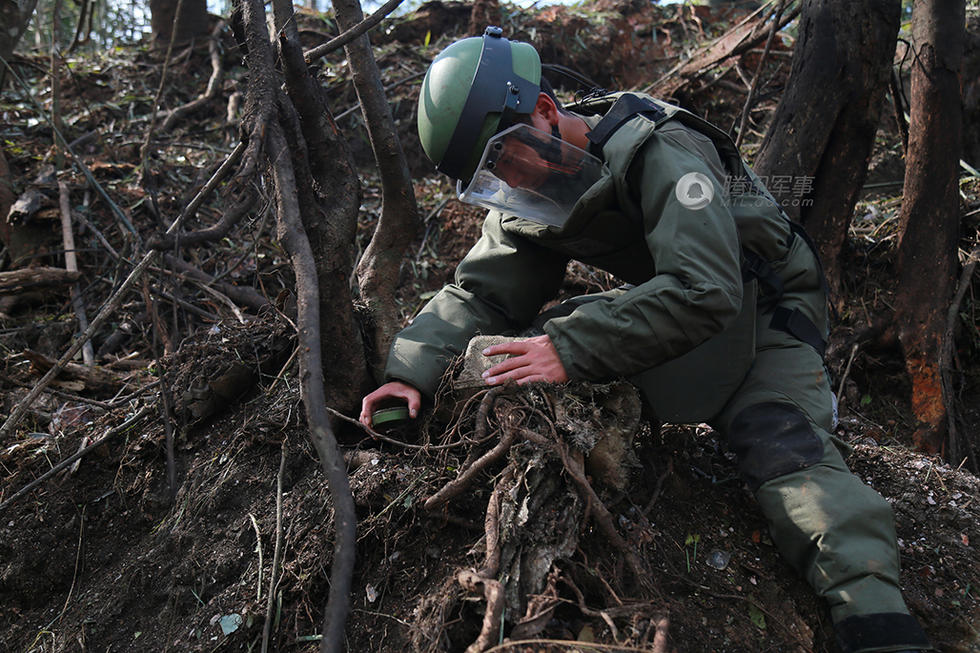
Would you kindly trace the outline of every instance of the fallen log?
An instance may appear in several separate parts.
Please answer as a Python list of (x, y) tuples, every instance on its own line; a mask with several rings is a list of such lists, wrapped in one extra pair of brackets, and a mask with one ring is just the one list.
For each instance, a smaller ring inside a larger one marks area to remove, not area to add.
[(4, 272), (0, 272), (0, 295), (13, 295), (40, 288), (67, 287), (81, 276), (80, 272), (51, 267), (33, 267)]
[[(669, 98), (675, 95), (679, 90), (695, 81), (727, 59), (743, 54), (762, 43), (767, 37), (771, 27), (766, 25), (772, 17), (767, 13), (761, 13), (761, 9), (736, 26), (693, 57), (675, 67), (661, 78), (644, 89), (644, 93), (652, 91), (659, 97)], [(800, 6), (779, 17), (777, 30), (783, 27), (800, 14)]]
[[(80, 382), (85, 387), (76, 389), (92, 392), (101, 393), (110, 391), (115, 392), (122, 385), (123, 380), (114, 373), (97, 366), (88, 366), (68, 361), (63, 367), (59, 377), (62, 381), (68, 379)], [(41, 374), (45, 373), (57, 364), (56, 360), (32, 350), (24, 350), (23, 355)]]

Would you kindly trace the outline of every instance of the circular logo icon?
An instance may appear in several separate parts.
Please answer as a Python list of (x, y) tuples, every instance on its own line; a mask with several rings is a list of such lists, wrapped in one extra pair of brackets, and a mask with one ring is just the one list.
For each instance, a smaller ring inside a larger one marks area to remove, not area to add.
[(692, 210), (696, 210), (707, 206), (714, 197), (714, 188), (710, 179), (705, 175), (699, 172), (691, 172), (682, 176), (678, 181), (675, 187), (675, 195), (682, 206)]

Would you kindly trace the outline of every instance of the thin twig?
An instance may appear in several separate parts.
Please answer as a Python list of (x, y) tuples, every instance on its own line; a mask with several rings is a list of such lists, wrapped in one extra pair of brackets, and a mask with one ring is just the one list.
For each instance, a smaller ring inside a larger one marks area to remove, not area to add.
[(257, 602), (261, 600), (262, 576), (263, 570), (263, 553), (261, 537), (261, 533), (257, 521), (252, 513), (247, 513), (255, 532), (257, 541), (258, 563), (257, 597), (256, 600)]
[(109, 430), (100, 439), (62, 461), (1, 503), (0, 504), (0, 513), (13, 502), (68, 466), (76, 460), (86, 455), (118, 434), (126, 432), (134, 425), (153, 410), (153, 404), (148, 404), (133, 416), (120, 425)]
[[(67, 184), (59, 181), (59, 201), (60, 205), (63, 242), (65, 253), (65, 267), (70, 272), (77, 272), (78, 269), (72, 225), (70, 199), (70, 195)], [(88, 320), (79, 285), (76, 281), (71, 286), (70, 291), (72, 304), (79, 324), (79, 331), (84, 332), (88, 325)], [(93, 366), (95, 361), (94, 350), (91, 341), (87, 341), (82, 347), (83, 361), (86, 366)]]
[(220, 44), (221, 34), (228, 25), (225, 21), (221, 20), (215, 26), (210, 35), (209, 50), (212, 67), (212, 72), (204, 93), (194, 100), (173, 109), (166, 113), (160, 129), (165, 132), (170, 130), (179, 119), (205, 105), (217, 96), (220, 90), (223, 77), (223, 72)]
[(79, 517), (79, 532), (77, 546), (76, 557), (72, 581), (65, 603), (61, 612), (58, 617), (59, 620), (63, 617), (67, 610), (77, 582), (82, 552), (83, 537), (85, 522), (85, 510), (87, 506), (83, 505), (81, 513)]
[(662, 491), (664, 483), (667, 478), (673, 471), (673, 459), (669, 457), (666, 471), (658, 478), (656, 486), (647, 504), (644, 508), (642, 513), (646, 518), (654, 507)]
[(859, 343), (855, 342), (852, 346), (849, 357), (839, 383), (835, 397), (838, 405), (840, 405), (841, 398), (843, 394), (844, 387), (854, 360), (859, 349)]
[(160, 102), (168, 73), (173, 49), (179, 31), (178, 26), (183, 10), (184, 0), (177, 0), (174, 17), (174, 23), (171, 27), (171, 33), (163, 64), (160, 80), (152, 106), (152, 113), (140, 152), (140, 174), (144, 180), (149, 179), (148, 163), (150, 146), (158, 115)]
[(270, 577), (265, 619), (263, 630), (261, 653), (267, 653), (272, 621), (274, 601), (278, 579), (278, 569), (280, 561), (282, 534), (282, 510), (283, 486), (286, 458), (286, 443), (284, 439), (281, 449), (281, 457), (277, 480), (276, 509), (276, 532), (273, 562)]
[(378, 24), (385, 17), (397, 8), (403, 0), (390, 0), (366, 18), (326, 43), (308, 50), (304, 55), (304, 60), (308, 63), (346, 45), (359, 37)]
[(768, 55), (775, 35), (779, 28), (780, 19), (787, 0), (780, 0), (779, 4), (776, 9), (772, 17), (772, 23), (764, 48), (757, 65), (742, 112), (738, 131), (735, 144), (737, 149), (740, 147), (743, 141), (750, 112), (753, 104), (755, 100), (763, 65)]
[(611, 651), (615, 653), (627, 652), (632, 653), (651, 653), (650, 649), (634, 647), (616, 644), (607, 644), (589, 641), (548, 639), (544, 638), (513, 640), (485, 649), (483, 653), (502, 653), (506, 651), (515, 651), (527, 646), (560, 646), (571, 650), (583, 650), (594, 649)]
[(508, 429), (503, 434), (498, 444), (477, 460), (469, 467), (424, 502), (424, 508), (429, 511), (436, 509), (462, 493), (471, 482), (473, 478), (491, 464), (504, 456), (510, 448), (519, 432), (517, 429)]
[[(385, 92), (392, 90), (400, 85), (414, 80), (424, 76), (427, 71), (420, 71), (392, 83), (384, 87)], [(358, 102), (343, 111), (335, 117), (335, 122), (339, 122), (345, 117), (353, 113), (361, 108), (361, 102)]]
[(955, 325), (959, 317), (959, 309), (967, 289), (971, 287), (971, 281), (980, 256), (980, 247), (976, 247), (968, 256), (968, 261), (961, 273), (953, 299), (947, 312), (945, 329), (943, 333), (941, 362), (946, 364), (940, 366), (940, 370), (944, 401), (946, 405), (948, 437), (950, 456), (954, 460), (964, 454), (972, 463), (974, 471), (978, 470), (976, 455), (973, 445), (969, 438), (960, 438), (956, 424), (956, 407), (953, 401), (953, 381), (949, 371), (953, 358)]
[(210, 275), (180, 258), (171, 254), (163, 254), (163, 261), (174, 270), (165, 269), (164, 272), (177, 274), (182, 277), (200, 282), (217, 290), (239, 304), (255, 311), (259, 311), (269, 305), (268, 299), (253, 288), (246, 286), (236, 286), (232, 284), (218, 281)]
[(204, 283), (197, 281), (197, 286), (202, 290), (230, 308), (230, 309), (241, 324), (245, 324), (246, 322), (245, 318), (241, 311), (233, 301), (225, 295)]
[(456, 448), (462, 446), (472, 446), (480, 444), (483, 440), (472, 441), (464, 440), (452, 443), (440, 445), (434, 445), (426, 444), (422, 445), (409, 443), (401, 441), (379, 433), (355, 419), (347, 416), (333, 408), (327, 406), (326, 409), (330, 414), (342, 420), (357, 426), (373, 438), (400, 447), (413, 450), (438, 451), (446, 450)]

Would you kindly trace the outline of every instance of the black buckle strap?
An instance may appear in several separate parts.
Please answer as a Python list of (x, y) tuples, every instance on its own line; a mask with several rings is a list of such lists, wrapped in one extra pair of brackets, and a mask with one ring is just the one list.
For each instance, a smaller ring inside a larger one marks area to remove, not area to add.
[(782, 306), (777, 306), (773, 312), (773, 317), (770, 323), (770, 328), (783, 331), (795, 337), (799, 340), (813, 347), (823, 359), (827, 345), (822, 333), (814, 323), (797, 308), (791, 310)]
[(586, 136), (590, 142), (589, 152), (603, 160), (602, 148), (612, 135), (625, 123), (638, 114), (643, 115), (656, 123), (662, 121), (666, 116), (666, 112), (650, 100), (631, 94), (627, 93), (620, 96), (601, 120)]
[(765, 290), (761, 293), (763, 300), (762, 305), (766, 308), (776, 305), (782, 297), (784, 292), (784, 286), (782, 280), (773, 270), (769, 261), (752, 251), (743, 248), (742, 278), (743, 283), (755, 278)]

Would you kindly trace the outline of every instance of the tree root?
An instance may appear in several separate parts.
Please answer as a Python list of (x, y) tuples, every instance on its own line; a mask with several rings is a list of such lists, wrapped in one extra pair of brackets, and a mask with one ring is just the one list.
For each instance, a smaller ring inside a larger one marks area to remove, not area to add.
[[(531, 402), (519, 397), (507, 397), (514, 400), (502, 404), (497, 400), (510, 388), (494, 387), (484, 396), (477, 411), (473, 434), (481, 441), (493, 437), (495, 428), (500, 436), (497, 444), (464, 467), (455, 478), (444, 485), (424, 502), (425, 511), (443, 508), (473, 485), (478, 476), (507, 455), (515, 444), (527, 443), (552, 454), (561, 462), (564, 471), (585, 505), (585, 522), (591, 517), (604, 537), (624, 559), (634, 583), (647, 586), (647, 571), (635, 549), (629, 545), (616, 528), (612, 514), (598, 495), (586, 475), (584, 454), (570, 446), (559, 433), (552, 418)], [(505, 602), (504, 584), (496, 579), (502, 565), (501, 514), (504, 501), (520, 472), (516, 462), (510, 462), (498, 479), (488, 501), (484, 523), (486, 553), (482, 568), (459, 571), (455, 579), (464, 590), (483, 595), (487, 604), (480, 635), (467, 649), (467, 653), (486, 651), (499, 636)], [(557, 572), (553, 569), (549, 581), (550, 592), (536, 596), (538, 601), (528, 604), (526, 613), (513, 632), (524, 637), (539, 633), (558, 601), (554, 586)], [(579, 598), (578, 605), (584, 615), (603, 619), (616, 641), (621, 640), (614, 618), (650, 614), (652, 606), (650, 602), (625, 604), (604, 610), (588, 609), (583, 594), (571, 583)], [(659, 643), (661, 652), (666, 644), (667, 617), (656, 616), (647, 630), (647, 636), (656, 628), (655, 646)], [(532, 430), (525, 425), (533, 419), (536, 427)], [(496, 426), (491, 425), (490, 414), (496, 416)]]
[(457, 580), (464, 589), (476, 593), (482, 591), (487, 603), (483, 624), (477, 640), (466, 649), (466, 653), (480, 653), (488, 649), (499, 634), (504, 605), (504, 597), (503, 586), (499, 581), (481, 576), (472, 570), (462, 570), (457, 575)]
[(560, 456), (567, 472), (575, 483), (580, 495), (592, 511), (595, 520), (600, 529), (618, 551), (625, 556), (628, 565), (635, 578), (636, 582), (640, 582), (647, 574), (635, 550), (629, 546), (616, 529), (611, 514), (590, 484), (585, 475), (583, 456), (579, 452), (571, 453), (563, 442), (559, 441), (556, 447), (557, 452)]
[(492, 449), (481, 457), (465, 470), (455, 479), (447, 484), (435, 494), (426, 499), (424, 506), (426, 510), (431, 511), (442, 506), (463, 492), (472, 482), (476, 476), (494, 462), (500, 460), (510, 449), (518, 434), (517, 430), (510, 430), (502, 435), (500, 442)]

